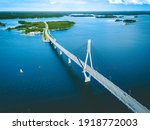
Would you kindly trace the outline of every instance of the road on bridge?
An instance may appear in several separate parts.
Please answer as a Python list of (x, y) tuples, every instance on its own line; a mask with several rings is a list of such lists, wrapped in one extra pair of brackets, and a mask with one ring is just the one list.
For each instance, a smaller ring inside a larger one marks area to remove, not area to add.
[[(150, 112), (146, 107), (141, 104), (136, 100), (129, 95), (121, 89), (116, 85), (109, 80), (101, 74), (94, 69), (92, 68), (88, 65), (86, 65), (86, 72), (88, 73), (96, 80), (102, 85), (115, 96), (122, 102), (130, 109), (134, 112), (137, 113), (148, 113)], [(83, 69), (83, 67), (85, 64), (85, 62), (84, 62), (80, 59), (75, 56), (75, 55), (71, 53), (59, 44), (56, 40), (57, 39), (54, 39), (50, 33), (48, 28), (48, 24), (45, 22), (46, 27), (44, 31), (45, 31), (46, 36), (53, 45), (60, 50), (61, 54), (63, 53), (64, 54), (67, 56), (69, 61), (71, 60), (73, 61), (79, 66)]]

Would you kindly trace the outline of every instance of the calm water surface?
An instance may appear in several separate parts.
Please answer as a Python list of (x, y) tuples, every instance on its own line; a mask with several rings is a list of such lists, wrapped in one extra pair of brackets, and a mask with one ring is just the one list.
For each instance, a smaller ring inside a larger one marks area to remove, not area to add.
[[(0, 112), (131, 112), (128, 108), (102, 86), (93, 79), (91, 83), (84, 83), (84, 77), (81, 69), (73, 63), (70, 65), (67, 64), (67, 58), (64, 56), (59, 56), (59, 52), (54, 50), (52, 46), (48, 43), (43, 43), (40, 35), (33, 37), (22, 36), (21, 33), (16, 31), (6, 31), (1, 26), (0, 31)], [(149, 70), (150, 62), (150, 16), (143, 15), (138, 17), (136, 23), (127, 26), (120, 22), (118, 23), (114, 22), (114, 19), (77, 18), (65, 17), (60, 18), (34, 19), (24, 19), (30, 21), (40, 21), (63, 20), (75, 21), (76, 25), (68, 30), (51, 32), (60, 44), (79, 57), (84, 60), (86, 51), (86, 44), (89, 37), (92, 41), (92, 53), (94, 68), (100, 72), (133, 97), (137, 99), (141, 103), (150, 109), (150, 68)], [(1, 20), (2, 22), (6, 22), (8, 26), (16, 26), (18, 19), (14, 19), (12, 20)], [(22, 67), (24, 74), (20, 74), (19, 71)]]

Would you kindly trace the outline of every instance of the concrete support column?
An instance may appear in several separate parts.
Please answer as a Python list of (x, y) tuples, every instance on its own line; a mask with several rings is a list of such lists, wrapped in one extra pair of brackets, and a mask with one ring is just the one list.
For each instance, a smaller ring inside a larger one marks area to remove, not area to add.
[(68, 64), (71, 64), (71, 60), (72, 59), (68, 58)]
[(62, 51), (60, 49), (60, 55), (62, 55)]

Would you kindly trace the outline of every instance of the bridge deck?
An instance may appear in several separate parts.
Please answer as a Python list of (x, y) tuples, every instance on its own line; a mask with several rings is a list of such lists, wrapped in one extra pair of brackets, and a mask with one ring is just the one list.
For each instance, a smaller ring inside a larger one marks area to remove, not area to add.
[[(109, 91), (115, 96), (122, 102), (130, 109), (134, 112), (139, 113), (148, 113), (150, 112), (146, 107), (141, 104), (136, 100), (129, 95), (113, 83), (109, 80), (106, 78), (101, 74), (92, 68), (88, 65), (87, 66), (86, 71), (95, 79), (101, 84)], [(83, 69), (84, 63), (81, 59), (79, 59), (74, 55), (64, 48), (58, 43), (56, 41), (50, 34), (49, 32), (47, 23), (45, 23), (46, 25), (45, 33), (47, 37), (51, 42), (53, 44), (69, 58), (73, 61), (79, 66)]]

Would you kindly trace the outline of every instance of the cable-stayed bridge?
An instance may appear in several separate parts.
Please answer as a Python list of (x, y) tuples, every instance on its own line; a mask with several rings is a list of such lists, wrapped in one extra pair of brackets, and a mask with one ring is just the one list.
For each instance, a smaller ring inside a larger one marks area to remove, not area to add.
[[(49, 42), (54, 45), (55, 49), (58, 48), (60, 52), (60, 55), (64, 54), (65, 55), (68, 57), (68, 64), (69, 64), (73, 61), (80, 67), (84, 70), (83, 71), (85, 78), (85, 82), (89, 82), (91, 80), (91, 76), (92, 77), (96, 80), (102, 85), (116, 97), (123, 103), (131, 110), (136, 113), (150, 113), (150, 112), (146, 107), (141, 104), (136, 100), (121, 89), (116, 85), (110, 81), (110, 80), (105, 77), (100, 73), (93, 68), (91, 53), (91, 40), (88, 40), (87, 51), (85, 62), (80, 59), (63, 47), (62, 47), (50, 33), (48, 27), (48, 25), (45, 21), (45, 24), (46, 28), (44, 29), (43, 36), (44, 41)], [(88, 57), (90, 61), (90, 65), (87, 64), (88, 59)]]

